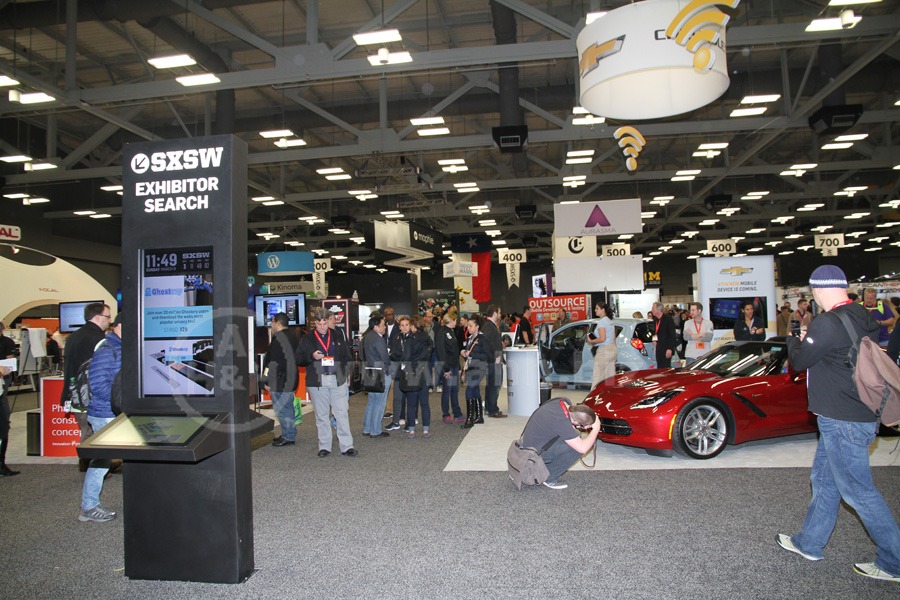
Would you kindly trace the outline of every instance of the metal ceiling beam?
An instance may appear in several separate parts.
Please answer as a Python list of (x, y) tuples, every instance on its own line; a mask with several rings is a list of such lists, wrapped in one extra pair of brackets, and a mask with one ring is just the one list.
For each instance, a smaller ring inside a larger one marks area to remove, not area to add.
[(539, 10), (519, 0), (490, 0), (498, 4), (503, 5), (536, 23), (567, 38), (572, 39), (575, 35), (575, 28), (554, 18)]

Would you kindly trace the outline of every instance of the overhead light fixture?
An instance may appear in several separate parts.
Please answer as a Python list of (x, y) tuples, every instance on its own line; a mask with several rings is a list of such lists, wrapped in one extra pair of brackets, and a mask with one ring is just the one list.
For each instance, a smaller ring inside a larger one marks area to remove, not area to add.
[(686, 176), (697, 175), (701, 173), (701, 169), (692, 169), (688, 170), (682, 170), (676, 171), (676, 176)]
[(572, 150), (567, 152), (567, 158), (587, 157), (591, 157), (595, 154), (595, 150), (591, 149), (587, 150)]
[(825, 144), (820, 148), (823, 150), (832, 150), (847, 149), (853, 146), (853, 142), (835, 142), (831, 143)]
[(202, 74), (188, 75), (175, 78), (177, 82), (186, 87), (205, 85), (207, 85), (220, 82), (220, 80), (214, 73), (200, 73)]
[(588, 164), (592, 162), (594, 158), (588, 157), (577, 157), (575, 158), (566, 158), (565, 164), (569, 165), (576, 164)]
[(356, 34), (352, 36), (357, 45), (375, 45), (402, 41), (402, 37), (397, 29), (390, 29), (388, 30), (371, 31)]
[(179, 54), (153, 58), (147, 60), (148, 63), (158, 69), (164, 69), (182, 67), (195, 65), (197, 61), (187, 54)]
[(47, 162), (26, 162), (23, 166), (25, 171), (29, 172), (34, 171), (46, 170), (58, 168), (59, 167), (55, 164)]
[(739, 108), (732, 111), (729, 116), (733, 118), (749, 116), (755, 116), (760, 115), (766, 112), (767, 107), (763, 106), (761, 107), (743, 108)]
[(444, 118), (440, 116), (434, 116), (432, 117), (426, 117), (414, 118), (410, 119), (410, 124), (416, 126), (424, 126), (444, 124), (445, 122)]
[(280, 129), (276, 130), (259, 131), (261, 137), (269, 139), (270, 138), (280, 138), (291, 137), (295, 134), (289, 129)]
[(698, 150), (693, 153), (692, 157), (704, 158), (711, 159), (721, 154), (721, 151), (715, 150)]
[(27, 198), (23, 198), (22, 201), (23, 205), (28, 205), (37, 204), (48, 203), (51, 201), (47, 198), (43, 197), (31, 197)]
[(263, 205), (268, 206), (276, 206), (285, 205), (284, 201), (280, 200), (269, 200), (271, 201), (266, 201), (262, 202)]
[(879, 3), (883, 0), (830, 0), (828, 6), (846, 6), (862, 4)]
[(729, 144), (728, 142), (716, 142), (712, 143), (703, 143), (698, 146), (698, 150), (721, 150), (727, 148)]
[(321, 168), (316, 170), (317, 174), (324, 175), (335, 174), (344, 172), (343, 168), (339, 167), (331, 167), (329, 168)]
[(98, 214), (93, 214), (89, 216), (89, 218), (98, 219), (102, 219), (109, 218), (113, 215), (106, 213), (96, 213)]
[(270, 201), (275, 199), (274, 196), (266, 195), (267, 196), (262, 196), (252, 197), (251, 200), (255, 202), (265, 202)]
[(12, 86), (19, 85), (20, 82), (5, 75), (0, 75), (0, 87), (7, 87)]
[(33, 160), (33, 158), (29, 156), (25, 155), (9, 155), (5, 156), (0, 156), (0, 160), (7, 163), (11, 163), (28, 162)]
[(790, 167), (791, 169), (800, 170), (804, 170), (804, 171), (813, 169), (817, 167), (817, 163), (802, 163), (798, 164), (795, 164)]
[(303, 138), (298, 138), (290, 139), (282, 138), (274, 142), (274, 146), (281, 148), (287, 148), (291, 147), (304, 146), (308, 144)]
[(468, 171), (468, 166), (464, 165), (450, 165), (442, 167), (442, 171), (450, 173), (454, 173)]
[(707, 219), (702, 221), (701, 221), (697, 224), (700, 226), (712, 226), (719, 222), (719, 219)]
[(847, 9), (842, 11), (839, 17), (814, 19), (810, 23), (805, 29), (806, 32), (816, 32), (831, 31), (845, 29), (850, 29), (854, 27), (861, 21), (862, 17), (855, 15), (851, 9)]
[(586, 180), (586, 175), (572, 175), (568, 176), (564, 176), (563, 179), (564, 182), (571, 181), (581, 181)]
[(4, 194), (3, 197), (10, 199), (17, 199), (26, 198), (30, 197), (30, 194), (24, 193), (10, 193), (8, 194)]
[(685, 181), (691, 181), (695, 179), (695, 176), (691, 175), (687, 176), (673, 176), (670, 180), (674, 182)]
[(605, 117), (601, 117), (590, 114), (582, 117), (577, 117), (573, 118), (572, 123), (574, 125), (594, 125), (601, 124), (605, 123)]
[(390, 52), (384, 46), (377, 51), (376, 55), (371, 55), (367, 57), (368, 60), (372, 66), (382, 66), (407, 63), (414, 61), (408, 51)]
[(330, 181), (335, 181), (351, 179), (351, 175), (346, 173), (340, 173), (338, 174), (326, 175), (325, 178)]
[(658, 196), (654, 197), (650, 204), (656, 204), (654, 205), (664, 206), (674, 199), (674, 196)]
[(124, 190), (122, 185), (108, 185), (106, 186), (101, 186), (100, 189), (104, 191), (109, 191), (111, 192), (120, 191)]
[(847, 135), (841, 135), (837, 137), (832, 141), (836, 142), (851, 142), (860, 141), (867, 138), (869, 134), (849, 134)]
[(465, 165), (465, 159), (442, 159), (437, 161), (438, 165), (442, 166), (461, 165)]
[(96, 211), (90, 210), (82, 210), (78, 211), (74, 211), (73, 214), (77, 216), (87, 216), (96, 214)]
[(52, 96), (43, 92), (22, 93), (17, 90), (10, 90), (8, 96), (9, 102), (16, 102), (22, 104), (36, 104), (56, 101), (56, 99)]
[(740, 104), (748, 104), (769, 103), (777, 101), (782, 96), (779, 94), (771, 94), (767, 95), (753, 95), (745, 96), (740, 102)]
[(434, 127), (436, 128), (418, 129), (417, 131), (418, 135), (423, 137), (430, 136), (446, 135), (450, 133), (449, 128), (443, 127)]

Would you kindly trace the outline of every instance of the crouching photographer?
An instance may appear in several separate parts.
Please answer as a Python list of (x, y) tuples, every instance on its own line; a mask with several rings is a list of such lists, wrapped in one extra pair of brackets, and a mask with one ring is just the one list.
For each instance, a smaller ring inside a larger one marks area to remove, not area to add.
[[(539, 407), (532, 415), (526, 425), (522, 437), (522, 446), (537, 449), (546, 466), (549, 474), (543, 485), (552, 489), (566, 489), (568, 484), (559, 482), (559, 478), (584, 454), (588, 452), (595, 444), (600, 430), (600, 422), (595, 412), (586, 405), (580, 404), (573, 406), (569, 400), (564, 398), (554, 398)], [(580, 436), (583, 431), (589, 434), (584, 437)]]

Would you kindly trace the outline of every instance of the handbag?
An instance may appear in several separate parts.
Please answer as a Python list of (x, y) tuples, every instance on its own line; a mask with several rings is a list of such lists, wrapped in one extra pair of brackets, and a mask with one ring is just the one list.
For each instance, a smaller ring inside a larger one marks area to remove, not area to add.
[(399, 374), (400, 382), (400, 390), (403, 392), (413, 392), (421, 390), (425, 386), (426, 380), (426, 374), (427, 364), (422, 364), (402, 363)]
[(363, 388), (368, 392), (377, 393), (384, 393), (386, 386), (385, 373), (383, 368), (379, 367), (373, 367), (365, 366), (361, 375)]
[(560, 436), (555, 436), (539, 451), (534, 448), (524, 446), (522, 437), (512, 442), (507, 452), (508, 474), (519, 491), (523, 485), (540, 485), (546, 481), (549, 476), (549, 472), (540, 454), (554, 444)]

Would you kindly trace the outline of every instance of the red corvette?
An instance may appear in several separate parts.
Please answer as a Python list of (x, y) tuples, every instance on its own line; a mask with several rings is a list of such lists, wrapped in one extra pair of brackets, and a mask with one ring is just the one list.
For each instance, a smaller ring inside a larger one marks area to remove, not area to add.
[(587, 396), (585, 403), (595, 410), (601, 420), (600, 439), (604, 442), (644, 448), (650, 454), (672, 456), (672, 449), (694, 459), (708, 459), (720, 454), (727, 444), (738, 444), (753, 440), (816, 431), (815, 417), (807, 411), (806, 373), (791, 371), (788, 364), (786, 345), (783, 338), (772, 338), (763, 342), (729, 342), (703, 356), (686, 369), (643, 370), (621, 374), (599, 385)]

